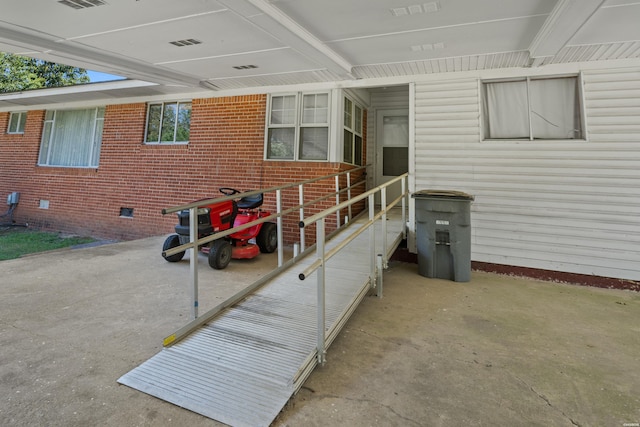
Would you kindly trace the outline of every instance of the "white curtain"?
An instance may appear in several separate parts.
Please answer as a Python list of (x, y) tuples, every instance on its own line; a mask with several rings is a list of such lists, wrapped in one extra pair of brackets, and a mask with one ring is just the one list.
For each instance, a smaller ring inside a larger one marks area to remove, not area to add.
[(580, 111), (577, 87), (577, 80), (574, 76), (564, 78), (537, 79), (508, 82), (485, 83), (484, 113), (485, 117), (485, 139), (572, 139), (581, 137)]
[(52, 166), (84, 167), (91, 166), (98, 167), (98, 162), (102, 137), (102, 119), (99, 126), (96, 130), (96, 108), (86, 110), (60, 110), (56, 112), (51, 136), (46, 129), (43, 133), (43, 151), (41, 155), (41, 164)]
[(532, 131), (534, 139), (573, 139), (580, 136), (580, 128), (576, 105), (577, 94), (575, 78), (554, 78), (556, 79), (530, 80), (531, 111)]
[(486, 138), (491, 139), (516, 139), (529, 138), (529, 128), (528, 107), (527, 90), (526, 81), (518, 81), (516, 82), (499, 82), (486, 84), (485, 109), (485, 116)]

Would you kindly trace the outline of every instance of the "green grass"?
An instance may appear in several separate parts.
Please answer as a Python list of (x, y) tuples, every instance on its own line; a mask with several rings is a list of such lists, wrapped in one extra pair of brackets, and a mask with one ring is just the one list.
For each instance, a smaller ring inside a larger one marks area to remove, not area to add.
[(64, 237), (57, 233), (44, 232), (18, 228), (10, 228), (5, 230), (0, 230), (0, 261), (18, 258), (23, 255), (63, 248), (95, 241), (95, 239), (88, 237)]

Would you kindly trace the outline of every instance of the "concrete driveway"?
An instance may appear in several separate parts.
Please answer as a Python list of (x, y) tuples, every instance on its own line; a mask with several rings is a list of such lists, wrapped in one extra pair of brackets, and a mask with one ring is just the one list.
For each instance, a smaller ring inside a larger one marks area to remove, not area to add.
[[(628, 291), (590, 288), (474, 272), (468, 284), (419, 277), (415, 264), (393, 262), (384, 277), (384, 298), (367, 297), (328, 352), (326, 365), (317, 369), (274, 422), (279, 426), (505, 426), (637, 426), (640, 421), (640, 294)], [(190, 320), (189, 262), (169, 264), (160, 257), (163, 236), (84, 249), (58, 251), (0, 262), (0, 418), (5, 426), (215, 426), (219, 423), (116, 383), (118, 378), (162, 349), (162, 339)], [(226, 299), (276, 265), (275, 254), (248, 261), (235, 261), (224, 271), (213, 271), (200, 257), (200, 295), (201, 312)]]

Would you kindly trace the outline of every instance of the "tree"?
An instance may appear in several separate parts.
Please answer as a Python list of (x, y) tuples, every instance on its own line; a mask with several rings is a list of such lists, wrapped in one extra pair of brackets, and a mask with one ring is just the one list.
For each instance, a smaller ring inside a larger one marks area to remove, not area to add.
[(7, 53), (0, 53), (0, 68), (2, 71), (0, 78), (0, 93), (12, 92), (49, 87), (58, 87), (86, 83), (90, 81), (89, 77), (85, 69), (50, 62), (32, 58), (24, 57)]

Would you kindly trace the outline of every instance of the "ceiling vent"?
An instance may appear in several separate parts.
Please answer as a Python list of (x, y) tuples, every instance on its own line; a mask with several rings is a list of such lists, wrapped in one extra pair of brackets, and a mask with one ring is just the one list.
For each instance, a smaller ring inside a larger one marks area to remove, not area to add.
[(68, 6), (74, 9), (84, 9), (96, 6), (107, 5), (106, 1), (102, 0), (59, 0), (58, 3)]
[(391, 14), (396, 17), (413, 15), (427, 13), (432, 13), (440, 11), (440, 6), (439, 2), (431, 2), (428, 3), (412, 5), (405, 7), (394, 8), (390, 9)]
[(445, 44), (441, 42), (439, 43), (427, 44), (417, 45), (411, 46), (411, 50), (415, 52), (424, 51), (429, 51), (439, 49), (443, 49), (445, 48)]
[(197, 45), (202, 43), (201, 41), (194, 39), (184, 39), (186, 40), (181, 40), (173, 41), (169, 42), (169, 43), (178, 47), (182, 47), (186, 46)]
[(255, 65), (243, 65), (241, 66), (233, 66), (234, 69), (239, 70), (255, 69), (259, 67)]

